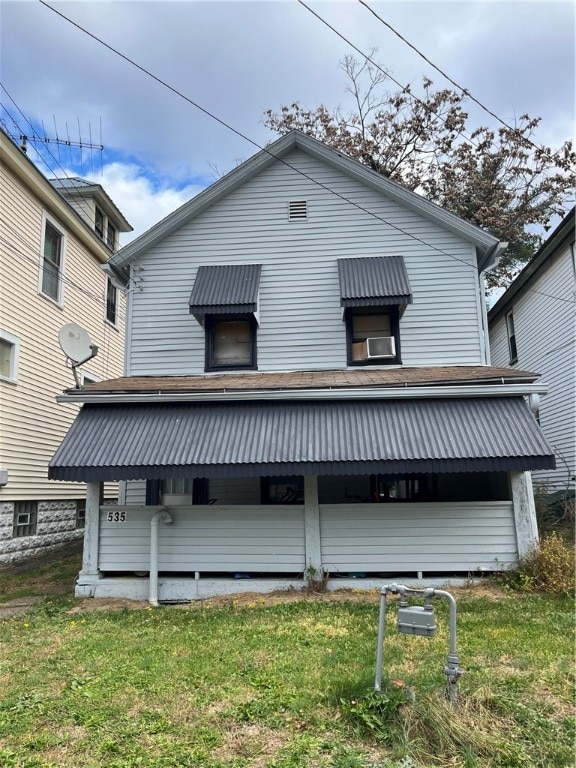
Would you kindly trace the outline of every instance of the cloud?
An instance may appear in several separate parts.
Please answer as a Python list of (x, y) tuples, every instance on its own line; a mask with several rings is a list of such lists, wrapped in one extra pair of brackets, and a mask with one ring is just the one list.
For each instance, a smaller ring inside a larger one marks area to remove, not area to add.
[(188, 185), (177, 189), (164, 182), (159, 182), (145, 175), (141, 167), (133, 163), (114, 162), (103, 166), (102, 173), (86, 175), (88, 179), (101, 185), (116, 204), (133, 227), (135, 231), (121, 235), (121, 245), (125, 245), (146, 230), (185, 203), (204, 188), (199, 185)]

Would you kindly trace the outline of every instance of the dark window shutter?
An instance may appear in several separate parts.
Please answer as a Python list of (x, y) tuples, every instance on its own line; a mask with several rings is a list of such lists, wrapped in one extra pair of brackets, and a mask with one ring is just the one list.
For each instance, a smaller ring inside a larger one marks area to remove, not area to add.
[(146, 480), (146, 505), (160, 505), (161, 480)]

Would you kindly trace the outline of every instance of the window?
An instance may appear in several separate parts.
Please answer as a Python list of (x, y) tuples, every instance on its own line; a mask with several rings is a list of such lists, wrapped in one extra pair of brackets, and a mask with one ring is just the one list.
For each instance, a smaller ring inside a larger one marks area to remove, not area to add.
[(106, 297), (106, 319), (111, 323), (116, 326), (118, 321), (118, 307), (117, 302), (118, 294), (118, 290), (113, 284), (110, 278), (107, 278)]
[(100, 238), (104, 239), (104, 215), (102, 211), (97, 207), (95, 209), (95, 230)]
[(513, 313), (512, 309), (506, 316), (506, 325), (510, 360), (510, 364), (516, 363), (518, 359), (516, 341)]
[(82, 386), (93, 383), (96, 383), (100, 381), (100, 378), (93, 374), (87, 371), (82, 371), (81, 382)]
[(206, 370), (239, 369), (256, 369), (256, 322), (253, 316), (247, 317), (232, 317), (228, 316), (224, 319), (212, 316), (206, 318)]
[(397, 364), (401, 363), (399, 336), (398, 308), (394, 306), (384, 313), (380, 308), (377, 312), (360, 311), (348, 309), (346, 313), (346, 319), (348, 350), (348, 365), (376, 365)]
[(261, 477), (261, 504), (304, 504), (304, 478), (300, 476), (280, 476), (278, 477)]
[(17, 538), (35, 535), (37, 530), (37, 502), (33, 501), (16, 501), (14, 505), (13, 530), (13, 538)]
[(110, 249), (113, 250), (115, 249), (116, 241), (116, 236), (117, 232), (115, 227), (108, 220), (107, 237), (107, 244)]
[(44, 231), (43, 253), (41, 279), (41, 292), (61, 304), (62, 275), (63, 265), (64, 238), (62, 233), (50, 222), (46, 219)]
[(76, 502), (76, 514), (75, 525), (76, 529), (80, 529), (85, 527), (85, 522), (86, 504), (85, 500), (81, 500)]
[(6, 331), (0, 330), (0, 380), (16, 383), (17, 379), (19, 348), (19, 339), (15, 336)]

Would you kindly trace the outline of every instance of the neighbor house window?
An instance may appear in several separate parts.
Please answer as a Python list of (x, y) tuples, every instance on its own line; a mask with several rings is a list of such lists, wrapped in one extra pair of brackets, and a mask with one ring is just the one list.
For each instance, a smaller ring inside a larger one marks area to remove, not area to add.
[(117, 325), (118, 319), (118, 290), (113, 284), (110, 278), (107, 278), (106, 297), (106, 319), (114, 325)]
[(506, 324), (510, 361), (509, 359), (510, 364), (516, 363), (518, 359), (517, 350), (514, 322), (513, 311), (510, 311), (506, 316)]
[(17, 538), (35, 535), (37, 531), (37, 502), (33, 501), (16, 501), (14, 505), (13, 530), (13, 537)]
[(63, 262), (64, 248), (64, 235), (51, 223), (46, 219), (44, 229), (41, 282), (41, 292), (61, 304)]
[(8, 332), (0, 330), (0, 379), (12, 383), (16, 383), (17, 379), (19, 348), (19, 339)]
[(348, 365), (383, 365), (401, 362), (400, 352), (398, 310), (395, 306), (384, 312), (380, 309), (376, 312), (369, 312), (349, 309), (346, 313), (346, 319), (348, 350)]
[(108, 221), (107, 236), (107, 244), (110, 249), (113, 250), (115, 249), (116, 239), (116, 233), (117, 235), (116, 228)]
[(76, 529), (80, 529), (85, 527), (86, 511), (86, 504), (85, 500), (81, 500), (76, 502), (76, 508), (75, 525)]
[(95, 213), (95, 230), (100, 238), (104, 239), (104, 215), (102, 211), (96, 206)]
[(206, 317), (206, 370), (237, 369), (256, 369), (256, 322), (253, 316), (228, 318)]

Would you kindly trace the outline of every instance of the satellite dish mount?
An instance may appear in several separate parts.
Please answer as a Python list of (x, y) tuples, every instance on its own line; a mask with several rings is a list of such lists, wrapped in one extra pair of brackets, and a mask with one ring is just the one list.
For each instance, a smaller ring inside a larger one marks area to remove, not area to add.
[(60, 346), (67, 358), (70, 362), (74, 377), (77, 390), (81, 388), (77, 368), (96, 356), (98, 352), (98, 347), (92, 344), (86, 330), (74, 323), (68, 323), (61, 328), (58, 335)]

